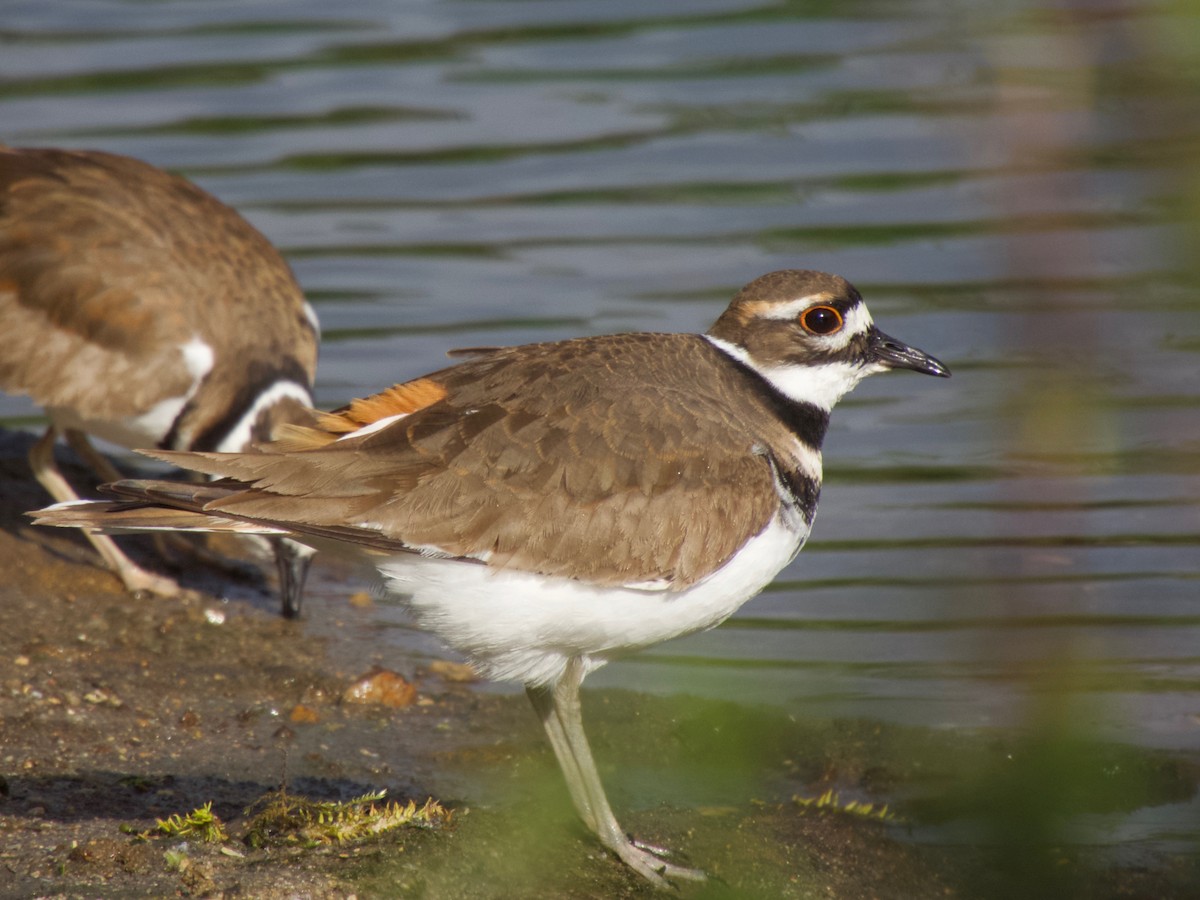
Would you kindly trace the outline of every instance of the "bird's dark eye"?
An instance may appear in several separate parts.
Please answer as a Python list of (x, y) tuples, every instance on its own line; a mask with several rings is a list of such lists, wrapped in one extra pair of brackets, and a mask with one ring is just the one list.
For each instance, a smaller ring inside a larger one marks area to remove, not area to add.
[(801, 325), (807, 332), (817, 335), (830, 335), (841, 329), (843, 325), (843, 319), (839, 311), (830, 306), (815, 306), (804, 311), (801, 315), (799, 320)]

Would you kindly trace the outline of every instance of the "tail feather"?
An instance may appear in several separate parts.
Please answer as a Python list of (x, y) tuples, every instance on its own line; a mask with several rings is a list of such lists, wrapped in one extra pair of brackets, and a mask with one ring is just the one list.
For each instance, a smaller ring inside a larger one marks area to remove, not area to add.
[(245, 489), (245, 485), (234, 481), (224, 480), (201, 482), (184, 482), (155, 479), (126, 479), (99, 486), (101, 493), (129, 502), (160, 504), (194, 512), (204, 512), (207, 504), (226, 498)]
[(228, 495), (236, 490), (232, 485), (219, 482), (197, 483), (130, 479), (100, 486), (101, 492), (113, 496), (114, 500), (79, 500), (62, 503), (29, 513), (36, 524), (63, 527), (75, 527), (94, 532), (117, 533), (156, 531), (185, 531), (283, 534), (288, 530), (269, 523), (253, 522), (205, 512), (204, 504)]
[(224, 511), (208, 511), (206, 505), (244, 490), (245, 486), (234, 481), (198, 483), (140, 479), (129, 479), (99, 486), (101, 492), (114, 496), (114, 500), (80, 500), (57, 504), (28, 513), (38, 525), (80, 528), (89, 531), (107, 533), (125, 533), (167, 531), (222, 532), (271, 535), (287, 535), (302, 543), (324, 544), (330, 541), (358, 546), (359, 550), (393, 552), (420, 552), (400, 541), (368, 528), (251, 518)]
[(203, 532), (227, 532), (261, 534), (285, 534), (286, 529), (233, 520), (192, 511), (146, 505), (141, 503), (111, 500), (84, 500), (58, 504), (29, 513), (35, 524), (62, 527), (74, 527), (87, 531), (113, 534), (167, 531)]

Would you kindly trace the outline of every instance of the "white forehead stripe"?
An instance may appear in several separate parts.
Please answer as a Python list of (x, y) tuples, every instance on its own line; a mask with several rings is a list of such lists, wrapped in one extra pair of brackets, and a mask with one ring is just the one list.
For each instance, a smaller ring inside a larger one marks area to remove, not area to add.
[(823, 339), (830, 342), (830, 346), (839, 348), (847, 346), (854, 337), (865, 333), (873, 326), (873, 319), (864, 303), (860, 302), (849, 310), (844, 316), (844, 327), (838, 332)]
[(775, 320), (793, 320), (803, 311), (811, 306), (831, 302), (833, 298), (828, 292), (821, 292), (816, 294), (808, 295), (791, 300), (778, 303), (769, 303), (765, 302), (755, 305), (755, 312), (759, 318)]

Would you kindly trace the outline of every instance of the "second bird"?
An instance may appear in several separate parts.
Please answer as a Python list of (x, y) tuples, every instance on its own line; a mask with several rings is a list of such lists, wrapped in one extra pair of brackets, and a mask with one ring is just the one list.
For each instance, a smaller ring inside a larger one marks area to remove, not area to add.
[[(31, 468), (42, 485), (61, 503), (78, 497), (54, 464), (53, 443), (62, 434), (104, 481), (117, 474), (88, 441), (88, 434), (130, 448), (238, 451), (268, 437), (279, 422), (306, 422), (317, 358), (318, 322), (284, 259), (268, 240), (232, 209), (184, 179), (137, 160), (100, 152), (0, 147), (0, 334), (0, 390), (29, 396), (45, 410), (51, 425), (30, 451)], [(97, 550), (130, 590), (170, 595), (179, 591), (173, 579), (140, 568), (105, 535), (89, 535)], [(310, 553), (297, 545), (275, 541), (285, 615), (297, 615)]]

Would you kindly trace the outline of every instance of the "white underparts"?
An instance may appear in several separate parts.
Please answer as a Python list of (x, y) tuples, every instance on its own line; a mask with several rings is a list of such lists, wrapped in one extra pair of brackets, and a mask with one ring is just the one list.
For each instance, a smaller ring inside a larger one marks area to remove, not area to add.
[(632, 586), (608, 588), (577, 581), (411, 554), (398, 554), (386, 560), (373, 559), (391, 592), (405, 597), (420, 625), (472, 660), (486, 678), (535, 685), (552, 683), (562, 674), (569, 659), (582, 656), (588, 669), (597, 668), (615, 656), (681, 635), (717, 626), (769, 583), (778, 572), (794, 558), (808, 535), (807, 526), (790, 517), (777, 519), (749, 540), (724, 566), (689, 588), (680, 591), (642, 590)]

